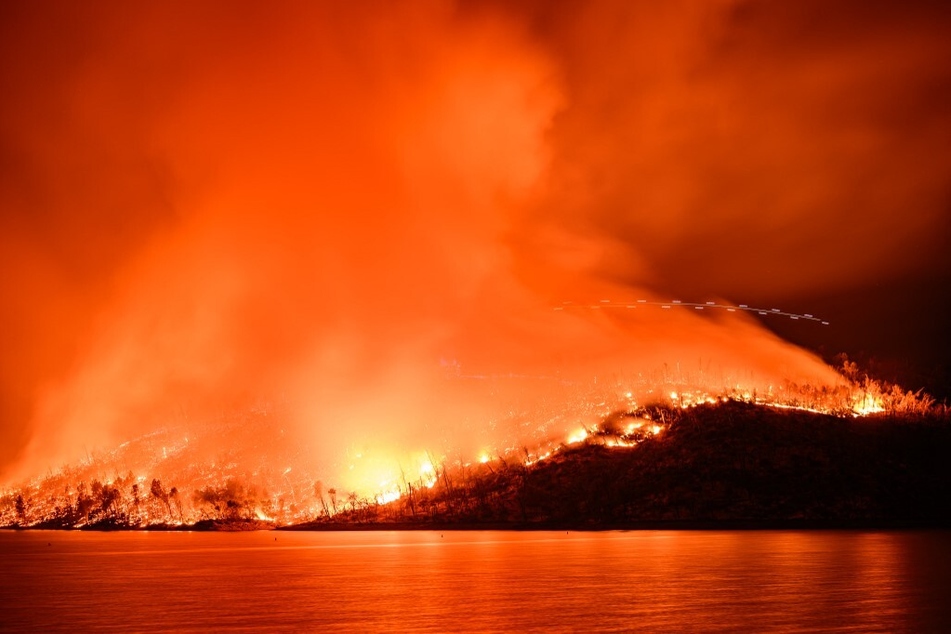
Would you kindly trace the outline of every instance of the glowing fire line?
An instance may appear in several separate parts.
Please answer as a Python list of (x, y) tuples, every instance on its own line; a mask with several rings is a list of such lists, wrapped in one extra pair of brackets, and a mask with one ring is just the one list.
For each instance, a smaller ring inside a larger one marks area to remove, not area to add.
[[(163, 471), (163, 464), (185, 457), (184, 450), (194, 442), (187, 437), (177, 440), (164, 429), (122, 444), (107, 455), (33, 481), (19, 490), (5, 492), (0, 510), (0, 525), (34, 525), (68, 516), (70, 526), (77, 527), (122, 516), (133, 526), (188, 524), (209, 516), (225, 518), (233, 516), (278, 523), (294, 523), (365, 508), (369, 504), (384, 505), (411, 500), (416, 492), (432, 489), (453, 469), (470, 468), (490, 469), (499, 461), (515, 461), (530, 467), (553, 457), (563, 450), (589, 442), (612, 448), (629, 448), (664, 434), (670, 421), (664, 419), (663, 411), (734, 401), (787, 410), (858, 417), (916, 405), (914, 397), (909, 405), (896, 404), (895, 399), (912, 397), (895, 388), (888, 393), (868, 379), (863, 387), (854, 384), (844, 385), (831, 392), (797, 390), (793, 387), (770, 387), (764, 392), (735, 389), (714, 393), (684, 386), (664, 393), (645, 396), (645, 403), (657, 403), (658, 410), (640, 406), (630, 391), (618, 394), (622, 409), (607, 400), (589, 403), (586, 416), (600, 420), (594, 424), (579, 422), (561, 440), (540, 444), (533, 453), (524, 448), (483, 448), (469, 464), (420, 451), (402, 460), (385, 452), (372, 458), (359, 451), (351, 455), (351, 469), (367, 467), (374, 478), (373, 491), (338, 493), (335, 488), (316, 489), (306, 468), (288, 466), (277, 470), (277, 480), (267, 492), (257, 492), (233, 479), (240, 469), (234, 460), (191, 465), (175, 479), (181, 491), (144, 474)], [(153, 448), (138, 464), (137, 470), (123, 477), (113, 464), (125, 464), (127, 452), (137, 447)], [(115, 476), (98, 475), (114, 469)], [(410, 465), (409, 474), (399, 465)]]

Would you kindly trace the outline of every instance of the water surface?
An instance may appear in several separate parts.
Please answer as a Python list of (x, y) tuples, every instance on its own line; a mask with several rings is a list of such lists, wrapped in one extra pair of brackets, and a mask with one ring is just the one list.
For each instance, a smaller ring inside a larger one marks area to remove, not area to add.
[(781, 631), (927, 632), (951, 631), (951, 533), (938, 531), (782, 531), (488, 532), (216, 533), (106, 533), (29, 531), (0, 533), (0, 631), (421, 631), (436, 632), (541, 631)]

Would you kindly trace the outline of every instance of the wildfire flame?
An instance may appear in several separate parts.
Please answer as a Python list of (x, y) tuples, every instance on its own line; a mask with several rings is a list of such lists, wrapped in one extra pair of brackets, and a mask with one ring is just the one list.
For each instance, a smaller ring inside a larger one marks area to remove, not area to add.
[[(918, 407), (922, 399), (837, 371), (761, 326), (764, 320), (836, 333), (820, 317), (774, 307), (773, 302), (866, 292), (870, 280), (892, 279), (887, 306), (901, 281), (946, 279), (947, 108), (942, 99), (925, 99), (946, 84), (950, 40), (936, 2), (857, 13), (825, 3), (758, 3), (751, 12), (736, 2), (434, 2), (291, 3), (283, 10), (222, 16), (198, 3), (140, 3), (117, 15), (88, 3), (73, 3), (67, 19), (52, 20), (37, 2), (0, 19), (3, 181), (0, 226), (4, 352), (0, 357), (0, 487), (35, 478), (3, 492), (0, 514), (4, 523), (86, 525), (112, 521), (138, 526), (220, 518), (292, 522), (398, 501), (417, 504), (415, 492), (452, 486), (449, 467), (490, 470), (499, 461), (533, 465), (572, 445), (599, 441), (619, 447), (669, 435), (658, 405), (685, 408), (728, 400), (857, 417)], [(816, 20), (828, 26), (806, 54), (790, 54), (789, 43)], [(620, 410), (637, 416), (610, 430), (605, 421)], [(659, 295), (690, 289), (694, 302)]]
[[(224, 455), (208, 463), (192, 462), (189, 451), (202, 441), (168, 428), (122, 444), (110, 452), (92, 455), (88, 459), (6, 492), (0, 505), (0, 525), (55, 525), (58, 521), (77, 527), (118, 518), (133, 526), (188, 524), (203, 519), (245, 517), (278, 524), (302, 522), (377, 505), (387, 505), (432, 488), (453, 470), (492, 467), (492, 454), (502, 461), (516, 460), (529, 467), (550, 459), (565, 448), (595, 441), (608, 448), (630, 448), (646, 440), (662, 436), (669, 423), (662, 412), (730, 401), (841, 416), (863, 417), (890, 411), (911, 411), (932, 406), (930, 401), (892, 387), (890, 391), (867, 379), (861, 383), (845, 383), (834, 389), (788, 385), (767, 387), (764, 392), (736, 387), (715, 392), (684, 384), (668, 390), (646, 389), (640, 405), (633, 389), (619, 388), (615, 398), (588, 399), (567, 418), (576, 422), (561, 435), (537, 438), (532, 449), (516, 445), (479, 450), (470, 460), (463, 455), (435, 454), (424, 449), (406, 452), (378, 447), (351, 452), (341, 487), (323, 487), (313, 466), (306, 465), (306, 456), (284, 456), (286, 467), (275, 469), (262, 460), (248, 473), (248, 455)], [(558, 417), (541, 431), (552, 430), (565, 417)], [(249, 427), (247, 419), (238, 421), (241, 428)], [(618, 411), (627, 412), (622, 420), (615, 417)], [(124, 468), (134, 463), (133, 472)]]

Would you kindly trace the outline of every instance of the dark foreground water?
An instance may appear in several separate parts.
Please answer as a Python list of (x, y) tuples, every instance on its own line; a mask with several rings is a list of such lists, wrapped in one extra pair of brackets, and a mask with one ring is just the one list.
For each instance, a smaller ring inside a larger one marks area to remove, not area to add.
[(951, 632), (951, 532), (859, 531), (644, 531), (591, 533), (559, 532), (149, 533), (0, 532), (0, 631), (357, 631), (361, 632), (448, 631), (758, 631)]

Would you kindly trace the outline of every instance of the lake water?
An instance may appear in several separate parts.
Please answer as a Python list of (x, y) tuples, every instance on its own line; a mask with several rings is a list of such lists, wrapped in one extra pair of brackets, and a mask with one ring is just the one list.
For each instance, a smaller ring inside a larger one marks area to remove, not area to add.
[(938, 531), (655, 531), (579, 533), (549, 532), (158, 533), (0, 532), (0, 631), (357, 631), (362, 632), (757, 631), (951, 632), (951, 533)]

